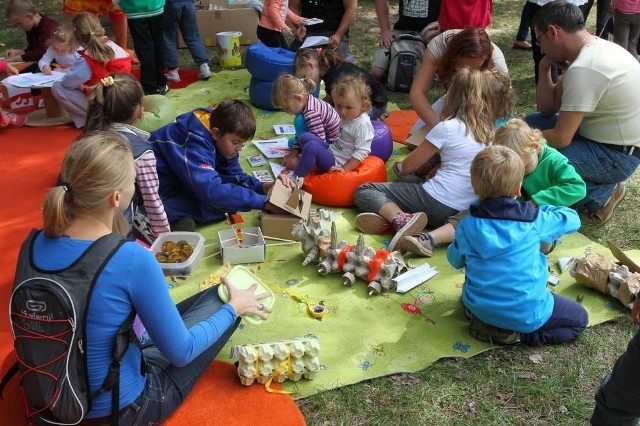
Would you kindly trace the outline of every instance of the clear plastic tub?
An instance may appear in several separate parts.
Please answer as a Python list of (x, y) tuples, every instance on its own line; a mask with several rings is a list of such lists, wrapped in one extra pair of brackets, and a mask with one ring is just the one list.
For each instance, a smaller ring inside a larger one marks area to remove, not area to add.
[(190, 275), (201, 259), (204, 251), (204, 246), (205, 240), (201, 233), (195, 232), (169, 232), (160, 235), (151, 246), (151, 250), (154, 256), (161, 251), (164, 243), (168, 241), (179, 242), (177, 241), (184, 240), (192, 246), (194, 251), (185, 262), (178, 263), (159, 263), (163, 271), (165, 276), (185, 276)]

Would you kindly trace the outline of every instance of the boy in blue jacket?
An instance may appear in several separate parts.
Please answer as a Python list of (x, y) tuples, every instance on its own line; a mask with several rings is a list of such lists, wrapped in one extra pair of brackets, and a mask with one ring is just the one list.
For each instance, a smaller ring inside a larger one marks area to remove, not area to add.
[(239, 154), (247, 140), (254, 136), (256, 128), (255, 119), (249, 106), (239, 100), (226, 100), (218, 105), (214, 110), (203, 108), (197, 109), (178, 116), (175, 122), (161, 128), (152, 133), (149, 140), (157, 160), (156, 166), (160, 183), (159, 193), (172, 226), (180, 219), (191, 218), (200, 224), (224, 219), (226, 213), (256, 209), (265, 209), (267, 202), (266, 194), (274, 183), (263, 183), (243, 171), (239, 162)]
[(588, 326), (587, 311), (578, 303), (550, 292), (547, 288), (548, 269), (546, 256), (540, 252), (541, 243), (551, 243), (564, 234), (576, 232), (580, 226), (579, 215), (568, 207), (540, 206), (515, 200), (520, 194), (525, 167), (519, 156), (512, 150), (503, 146), (491, 146), (480, 152), (471, 164), (471, 178), (473, 187), (481, 201), (470, 206), (470, 213), (460, 223), (456, 231), (454, 242), (448, 248), (448, 260), (454, 268), (465, 268), (466, 277), (462, 294), (462, 301), (471, 319), (469, 330), (471, 335), (479, 340), (505, 344), (521, 341), (532, 346), (563, 343), (573, 339)]

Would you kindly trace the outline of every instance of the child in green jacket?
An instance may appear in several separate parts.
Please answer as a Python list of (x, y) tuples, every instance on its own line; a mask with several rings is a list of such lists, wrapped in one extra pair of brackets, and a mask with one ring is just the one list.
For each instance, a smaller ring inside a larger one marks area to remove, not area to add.
[[(536, 205), (571, 206), (584, 198), (586, 194), (586, 186), (582, 178), (568, 162), (567, 158), (555, 149), (547, 145), (540, 131), (531, 128), (522, 119), (511, 119), (496, 132), (494, 144), (508, 147), (515, 151), (521, 158), (525, 164), (525, 174), (522, 185), (522, 192), (519, 200), (532, 202)], [(434, 245), (448, 243), (453, 240), (458, 223), (469, 211), (465, 210), (449, 218), (444, 225), (427, 233), (421, 233), (405, 237), (395, 246), (402, 251), (408, 251), (417, 255), (430, 257)], [(543, 252), (548, 253), (552, 247), (542, 247)]]

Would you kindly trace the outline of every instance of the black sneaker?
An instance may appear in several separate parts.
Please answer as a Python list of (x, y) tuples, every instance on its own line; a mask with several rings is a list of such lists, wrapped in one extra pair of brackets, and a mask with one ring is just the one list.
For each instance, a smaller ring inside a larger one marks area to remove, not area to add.
[(188, 217), (184, 217), (174, 221), (170, 223), (171, 231), (186, 232), (195, 232), (196, 228), (195, 222), (192, 218)]
[(167, 94), (170, 90), (169, 86), (166, 83), (165, 86), (162, 88), (158, 90), (158, 94), (163, 95), (163, 96)]
[(144, 241), (150, 245), (155, 241), (148, 218), (142, 213), (136, 211), (133, 221), (132, 226), (135, 236), (140, 239)]
[(492, 326), (481, 321), (477, 317), (473, 316), (470, 321), (469, 332), (473, 338), (481, 341), (506, 345), (514, 344), (520, 342), (520, 335), (517, 331), (508, 330)]

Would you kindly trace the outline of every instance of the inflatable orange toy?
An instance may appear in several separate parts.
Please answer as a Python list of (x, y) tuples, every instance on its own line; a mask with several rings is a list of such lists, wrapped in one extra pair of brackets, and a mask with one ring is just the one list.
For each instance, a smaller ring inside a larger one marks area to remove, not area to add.
[(318, 174), (316, 168), (304, 178), (304, 182), (303, 189), (312, 194), (314, 203), (326, 206), (343, 207), (350, 207), (354, 205), (353, 200), (353, 194), (356, 188), (363, 183), (374, 182), (387, 182), (387, 175), (385, 163), (378, 157), (369, 155), (355, 170), (346, 173), (334, 172)]

